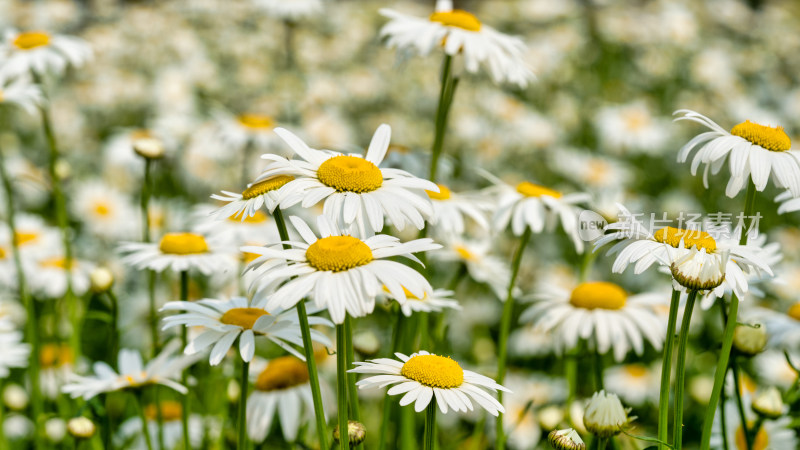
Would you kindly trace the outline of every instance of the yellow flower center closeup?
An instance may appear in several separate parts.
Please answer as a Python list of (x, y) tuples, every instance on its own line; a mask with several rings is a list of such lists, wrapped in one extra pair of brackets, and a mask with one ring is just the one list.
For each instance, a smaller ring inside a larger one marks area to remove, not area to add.
[(248, 200), (278, 189), (295, 179), (293, 176), (283, 175), (278, 175), (255, 183), (251, 185), (242, 192), (242, 197), (244, 200)]
[(704, 249), (709, 253), (716, 251), (716, 243), (714, 239), (709, 233), (698, 230), (688, 230), (671, 227), (665, 227), (655, 232), (654, 237), (656, 241), (662, 243), (678, 248), (681, 240), (683, 240), (685, 248), (690, 249), (696, 246), (698, 250)]
[(248, 264), (256, 259), (262, 255), (256, 253), (246, 252), (242, 252), (241, 256), (242, 260), (245, 264)]
[[(751, 450), (767, 450), (769, 445), (769, 437), (763, 426), (762, 426), (757, 433), (754, 440), (749, 448)], [(735, 439), (737, 450), (747, 450), (748, 448), (743, 429), (740, 425), (736, 430)]]
[(260, 308), (255, 308), (245, 307), (243, 308), (233, 308), (225, 312), (220, 319), (220, 322), (226, 324), (239, 326), (246, 329), (252, 329), (256, 321), (261, 317), (270, 313)]
[(447, 187), (438, 183), (437, 185), (440, 191), (437, 194), (437, 192), (425, 190), (428, 196), (433, 200), (446, 200), (450, 199), (452, 194), (451, 190)]
[(40, 363), (43, 368), (60, 367), (67, 364), (71, 364), (74, 360), (72, 351), (68, 345), (64, 344), (44, 344), (40, 351)]
[[(182, 406), (180, 402), (172, 401), (160, 401), (161, 418), (168, 422), (181, 420), (182, 415)], [(151, 421), (154, 421), (158, 419), (158, 408), (156, 404), (150, 404), (145, 407), (144, 413), (146, 418)]]
[(243, 211), (229, 217), (228, 220), (236, 223), (259, 224), (265, 223), (268, 219), (267, 214), (260, 210), (257, 210), (253, 216), (246, 217), (242, 220)]
[(338, 272), (347, 270), (367, 264), (373, 260), (373, 256), (369, 246), (357, 238), (350, 236), (331, 236), (322, 238), (311, 244), (306, 252), (306, 257), (310, 265), (320, 271), (329, 271)]
[(534, 197), (549, 196), (555, 198), (559, 198), (563, 195), (560, 192), (532, 183), (526, 181), (519, 183), (516, 187), (517, 192), (527, 197)]
[(453, 11), (439, 12), (435, 12), (429, 16), (429, 20), (432, 22), (437, 22), (447, 26), (455, 27), (470, 31), (476, 32), (480, 30), (482, 25), (480, 21), (471, 13), (461, 10), (451, 10)]
[(30, 50), (38, 47), (47, 46), (50, 42), (50, 35), (44, 32), (30, 31), (32, 32), (22, 32), (14, 39), (13, 43), (18, 49), (25, 50)]
[(159, 248), (161, 252), (168, 254), (185, 255), (206, 253), (209, 249), (204, 237), (202, 235), (191, 233), (167, 233), (161, 240), (159, 244)]
[(107, 202), (99, 201), (94, 203), (93, 209), (94, 213), (99, 216), (104, 217), (108, 216), (112, 211), (112, 207)]
[(473, 261), (477, 259), (477, 256), (464, 246), (459, 245), (455, 247), (455, 250), (462, 259), (469, 261)]
[(359, 157), (353, 156), (340, 155), (329, 159), (321, 164), (317, 172), (317, 176), (320, 182), (341, 192), (346, 192), (365, 193), (374, 191), (381, 187), (383, 180), (383, 174), (377, 166), (371, 162)]
[(643, 365), (639, 364), (628, 364), (623, 367), (623, 369), (630, 377), (635, 378), (641, 378), (645, 377), (648, 373), (647, 367)]
[(577, 286), (572, 292), (569, 301), (573, 306), (590, 310), (597, 309), (617, 310), (623, 308), (626, 303), (627, 295), (624, 289), (614, 283), (606, 282), (586, 282)]
[(752, 143), (760, 146), (765, 149), (778, 152), (791, 149), (791, 141), (788, 135), (786, 134), (781, 126), (773, 127), (766, 126), (751, 122), (748, 120), (735, 126), (731, 130), (731, 134), (735, 136), (741, 137)]
[(61, 269), (65, 270), (68, 268), (72, 269), (76, 265), (74, 260), (69, 262), (63, 257), (54, 257), (43, 260), (39, 263), (40, 267), (45, 268), (50, 268)]
[(787, 315), (794, 319), (795, 320), (800, 321), (800, 302), (797, 302), (791, 306), (787, 312)]
[(459, 387), (463, 384), (464, 378), (463, 370), (457, 362), (448, 357), (433, 355), (415, 355), (402, 365), (401, 374), (405, 377), (418, 382), (423, 385), (429, 387), (447, 389)]
[(33, 242), (39, 239), (39, 233), (32, 231), (17, 231), (13, 234), (17, 245), (22, 246)]
[(269, 362), (267, 366), (259, 375), (255, 383), (255, 388), (260, 391), (271, 391), (287, 389), (309, 382), (309, 376), (306, 364), (299, 359), (292, 356), (284, 356), (273, 359)]
[(243, 114), (237, 117), (238, 122), (243, 126), (250, 129), (259, 130), (270, 129), (274, 127), (274, 121), (271, 117), (263, 115), (255, 114)]

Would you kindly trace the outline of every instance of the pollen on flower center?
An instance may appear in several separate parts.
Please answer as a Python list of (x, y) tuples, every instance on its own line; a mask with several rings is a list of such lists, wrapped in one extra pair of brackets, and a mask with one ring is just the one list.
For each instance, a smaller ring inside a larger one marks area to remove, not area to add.
[(274, 124), (273, 119), (269, 117), (264, 115), (254, 114), (243, 114), (237, 117), (238, 122), (244, 127), (256, 130), (260, 130), (269, 129), (273, 128)]
[(220, 322), (226, 324), (239, 326), (246, 329), (252, 329), (257, 320), (264, 315), (269, 315), (268, 312), (260, 308), (242, 307), (244, 308), (234, 308), (230, 309), (223, 314), (220, 319)]
[(569, 302), (576, 307), (587, 309), (600, 309), (615, 310), (623, 308), (626, 304), (627, 294), (621, 287), (613, 283), (607, 282), (586, 282), (579, 285), (572, 291)]
[(461, 10), (451, 10), (453, 11), (435, 12), (429, 16), (429, 20), (432, 22), (437, 22), (447, 26), (455, 27), (476, 32), (480, 30), (482, 25), (478, 18), (467, 11)]
[(311, 245), (306, 252), (306, 257), (310, 265), (320, 271), (329, 271), (338, 272), (348, 270), (369, 263), (374, 259), (370, 247), (359, 239), (351, 236), (329, 236), (318, 240)]
[(448, 357), (433, 355), (415, 355), (403, 364), (401, 374), (405, 377), (416, 381), (425, 386), (436, 388), (449, 389), (461, 386), (464, 380), (464, 375), (463, 370), (457, 362)]
[(242, 216), (244, 215), (244, 211), (242, 211), (237, 214), (232, 215), (227, 219), (233, 222), (240, 223), (242, 222), (250, 224), (259, 224), (263, 223), (267, 221), (267, 215), (262, 210), (257, 210), (254, 215), (245, 217), (242, 221)]
[(144, 413), (146, 418), (151, 421), (154, 421), (158, 419), (158, 406), (160, 406), (161, 414), (161, 418), (167, 422), (180, 420), (182, 416), (182, 407), (181, 403), (174, 401), (161, 401), (158, 405), (154, 404), (150, 404), (145, 407)]
[(164, 253), (182, 255), (207, 253), (209, 249), (204, 237), (198, 234), (190, 233), (167, 233), (161, 240), (159, 244), (160, 251)]
[(341, 192), (347, 192), (364, 193), (374, 191), (381, 187), (383, 180), (383, 175), (379, 168), (371, 162), (359, 157), (354, 156), (340, 155), (331, 158), (322, 163), (318, 169), (317, 176), (320, 182)]
[(795, 320), (800, 321), (800, 302), (797, 302), (792, 305), (787, 312), (788, 317), (789, 316)]
[(447, 200), (451, 198), (451, 190), (447, 187), (438, 183), (437, 185), (439, 188), (439, 192), (430, 191), (426, 190), (425, 191), (429, 197), (434, 200)]
[(751, 122), (748, 120), (735, 126), (731, 130), (731, 134), (745, 139), (750, 142), (768, 150), (779, 152), (791, 149), (791, 141), (788, 135), (786, 134), (781, 126), (773, 127), (766, 126)]
[(678, 248), (683, 239), (685, 248), (690, 249), (695, 246), (699, 250), (704, 249), (709, 253), (716, 251), (716, 243), (714, 239), (709, 233), (698, 230), (688, 230), (671, 227), (665, 227), (655, 232), (654, 237), (656, 241)]
[(50, 35), (44, 32), (32, 31), (30, 32), (22, 32), (14, 39), (13, 44), (18, 48), (22, 50), (28, 50), (47, 45), (50, 43)]
[(259, 196), (278, 189), (295, 179), (293, 176), (285, 175), (278, 175), (252, 184), (242, 192), (242, 198), (248, 200)]
[(260, 391), (270, 391), (287, 389), (309, 382), (309, 376), (306, 364), (302, 361), (292, 356), (283, 356), (271, 360), (265, 369), (259, 375), (255, 383), (255, 388)]
[(517, 192), (527, 197), (534, 197), (549, 196), (555, 198), (559, 198), (563, 195), (560, 192), (532, 183), (525, 181), (518, 184), (516, 188)]

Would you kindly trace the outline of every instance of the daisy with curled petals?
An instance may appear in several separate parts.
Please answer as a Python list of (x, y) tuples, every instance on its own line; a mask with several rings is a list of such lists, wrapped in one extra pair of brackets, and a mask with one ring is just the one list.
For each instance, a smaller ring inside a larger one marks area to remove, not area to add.
[(92, 51), (85, 41), (76, 37), (52, 34), (42, 31), (33, 31), (21, 32), (12, 29), (5, 32), (4, 42), (0, 49), (0, 59), (3, 63), (0, 73), (7, 76), (17, 76), (33, 72), (40, 75), (48, 73), (59, 74), (63, 72), (67, 66), (80, 67), (92, 57)]
[(629, 296), (623, 288), (613, 283), (601, 281), (579, 283), (572, 291), (548, 284), (543, 286), (535, 297), (537, 301), (520, 316), (520, 321), (529, 323), (535, 329), (553, 335), (555, 350), (562, 353), (576, 347), (581, 339), (587, 340), (602, 355), (612, 350), (616, 360), (621, 361), (632, 349), (638, 356), (644, 352), (644, 342), (649, 342), (655, 350), (660, 350), (664, 339), (665, 325), (652, 307), (662, 299), (662, 293), (648, 293)]
[[(251, 306), (249, 300), (243, 297), (237, 297), (230, 300), (205, 299), (197, 301), (175, 301), (166, 303), (161, 311), (187, 311), (164, 318), (164, 330), (176, 326), (199, 327), (203, 329), (184, 349), (184, 354), (191, 355), (201, 352), (213, 345), (209, 361), (212, 366), (218, 366), (238, 337), (240, 355), (245, 362), (251, 361), (255, 353), (255, 336), (263, 336), (282, 348), (304, 360), (304, 356), (291, 345), (303, 346), (301, 333), (296, 311), (277, 312)], [(311, 338), (327, 346), (332, 345), (328, 338), (318, 331), (311, 329)], [(308, 318), (310, 324), (331, 325), (329, 321), (313, 316)]]
[[(410, 317), (415, 312), (440, 312), (446, 309), (462, 310), (457, 300), (452, 299), (454, 292), (449, 290), (441, 289), (435, 289), (430, 295), (426, 294), (422, 299), (417, 297), (405, 289), (406, 299), (404, 302), (399, 302), (401, 311), (406, 317)], [(386, 297), (390, 299), (394, 299), (390, 292), (386, 291)]]
[(423, 411), (432, 400), (445, 415), (450, 410), (465, 412), (473, 410), (473, 400), (493, 416), (506, 412), (502, 405), (484, 389), (494, 391), (510, 391), (489, 378), (471, 371), (462, 369), (458, 362), (448, 357), (431, 354), (426, 351), (420, 351), (409, 356), (399, 353), (394, 353), (400, 361), (386, 358), (354, 363), (357, 367), (348, 372), (364, 374), (378, 374), (363, 379), (356, 383), (359, 388), (394, 386), (387, 391), (389, 395), (404, 394), (399, 403), (404, 406), (414, 403), (414, 409), (418, 412)]
[(484, 24), (475, 16), (469, 12), (452, 8), (452, 1), (438, 0), (435, 11), (428, 18), (421, 18), (404, 14), (388, 9), (381, 9), (380, 13), (391, 20), (380, 31), (381, 38), (385, 38), (388, 47), (425, 56), (435, 49), (441, 48), (447, 56), (462, 58), (464, 66), (469, 73), (477, 73), (482, 66), (490, 75), (495, 83), (511, 83), (523, 88), (535, 77), (525, 62), (525, 45), (520, 38), (504, 34)]
[(287, 130), (278, 127), (275, 131), (301, 159), (289, 160), (276, 155), (264, 154), (262, 158), (269, 160), (270, 165), (258, 180), (268, 179), (278, 175), (287, 175), (296, 177), (280, 188), (280, 207), (285, 209), (300, 202), (305, 209), (325, 199), (323, 213), (342, 228), (355, 225), (362, 236), (380, 231), (384, 225), (384, 216), (401, 231), (408, 223), (421, 230), (433, 212), (431, 203), (424, 190), (438, 192), (439, 188), (432, 182), (415, 177), (407, 172), (397, 169), (379, 167), (388, 149), (391, 135), (391, 128), (384, 123), (376, 131), (364, 156), (312, 149), (296, 136)]
[(271, 214), (279, 203), (280, 199), (278, 195), (279, 189), (295, 178), (288, 175), (275, 175), (250, 184), (241, 194), (228, 191), (221, 191), (222, 195), (214, 194), (210, 198), (227, 203), (210, 214), (214, 217), (220, 219), (226, 219), (230, 218), (244, 221), (256, 215), (262, 206), (266, 207)]
[(438, 184), (439, 192), (426, 191), (431, 200), (433, 208), (433, 213), (429, 220), (434, 229), (444, 234), (463, 235), (465, 230), (465, 217), (470, 217), (482, 230), (489, 230), (489, 225), (486, 214), (491, 208), (491, 199), (486, 196), (453, 193), (446, 185)]
[(236, 259), (234, 254), (228, 251), (223, 247), (207, 241), (202, 234), (188, 233), (166, 233), (158, 243), (124, 243), (119, 247), (119, 251), (124, 254), (122, 262), (141, 270), (147, 269), (159, 272), (170, 269), (176, 272), (181, 272), (195, 269), (206, 275), (218, 272), (227, 272), (236, 266)]
[(0, 105), (13, 105), (18, 106), (30, 114), (36, 113), (36, 108), (44, 102), (44, 97), (39, 87), (29, 81), (24, 77), (18, 77), (11, 79), (7, 78), (0, 72)]
[(691, 162), (691, 173), (695, 174), (700, 164), (704, 164), (704, 185), (708, 188), (708, 173), (717, 174), (728, 158), (731, 177), (726, 188), (726, 195), (732, 198), (745, 186), (750, 178), (758, 191), (763, 191), (771, 175), (773, 175), (773, 182), (777, 187), (788, 189), (795, 197), (800, 196), (800, 151), (791, 149), (791, 140), (781, 126), (773, 127), (752, 122), (748, 120), (735, 126), (728, 132), (712, 120), (696, 112), (689, 110), (679, 110), (674, 114), (682, 114), (675, 120), (689, 120), (705, 126), (711, 130), (700, 134), (692, 139), (680, 149), (677, 162), (686, 162), (692, 151), (697, 150)]
[(371, 313), (383, 285), (399, 303), (404, 303), (407, 299), (406, 290), (420, 299), (432, 294), (433, 290), (428, 281), (417, 271), (401, 263), (389, 260), (390, 257), (402, 256), (420, 262), (412, 253), (442, 248), (430, 239), (419, 239), (403, 243), (398, 238), (387, 235), (375, 235), (364, 240), (344, 234), (324, 216), (318, 217), (318, 226), (321, 237), (317, 237), (303, 220), (291, 215), (290, 220), (304, 241), (287, 243), (293, 247), (285, 250), (281, 245), (262, 247), (243, 247), (242, 250), (260, 256), (250, 263), (247, 269), (255, 271), (257, 295), (262, 298), (253, 304), (257, 307), (288, 309), (304, 298), (309, 297), (317, 307), (327, 309), (335, 324), (343, 324), (346, 314), (356, 318)]

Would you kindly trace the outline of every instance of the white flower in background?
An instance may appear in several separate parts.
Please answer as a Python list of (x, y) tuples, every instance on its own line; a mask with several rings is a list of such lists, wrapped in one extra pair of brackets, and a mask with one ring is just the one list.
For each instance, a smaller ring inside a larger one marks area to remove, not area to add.
[[(159, 403), (159, 407), (163, 424), (164, 449), (175, 449), (183, 438), (182, 417), (182, 403), (162, 398)], [(218, 419), (214, 417), (204, 417), (197, 414), (190, 414), (188, 419), (189, 439), (193, 448), (201, 447), (204, 439), (218, 439), (221, 429)], [(142, 421), (140, 417), (132, 417), (122, 423), (119, 427), (118, 433), (115, 437), (116, 445), (121, 447), (125, 443), (130, 443), (126, 448), (137, 450), (147, 450), (146, 440), (143, 434)], [(158, 408), (154, 403), (145, 406), (144, 412), (147, 430), (154, 445), (159, 442)]]
[(271, 152), (272, 148), (279, 142), (274, 130), (276, 124), (273, 118), (264, 114), (248, 113), (234, 115), (222, 110), (218, 110), (213, 113), (216, 123), (216, 132), (220, 142), (236, 155), (248, 149), (258, 153)]
[[(406, 317), (410, 317), (414, 312), (441, 312), (447, 309), (461, 310), (461, 307), (457, 300), (452, 299), (454, 292), (449, 290), (441, 289), (435, 289), (431, 294), (427, 294), (421, 298), (416, 297), (410, 291), (405, 290), (406, 299), (402, 302), (399, 302), (401, 311)], [(386, 298), (394, 300), (394, 298), (388, 290), (384, 289)]]
[(102, 181), (95, 180), (83, 183), (77, 188), (73, 199), (70, 203), (70, 207), (74, 216), (78, 217), (87, 227), (91, 234), (111, 240), (124, 239), (132, 239), (140, 229), (140, 215), (135, 207), (131, 203), (128, 196)]
[(446, 185), (438, 184), (439, 192), (426, 191), (431, 200), (433, 208), (433, 213), (429, 221), (436, 231), (446, 235), (462, 235), (466, 230), (464, 217), (469, 218), (483, 230), (489, 230), (489, 223), (487, 217), (487, 213), (491, 208), (492, 199), (485, 195), (475, 194), (461, 194), (452, 192)]
[(441, 261), (454, 261), (466, 266), (469, 276), (478, 283), (486, 283), (501, 301), (505, 301), (511, 273), (507, 261), (489, 253), (494, 249), (492, 241), (488, 237), (481, 240), (471, 240), (463, 239), (454, 235), (449, 235), (443, 243), (444, 247), (440, 250), (433, 252), (429, 255), (432, 260)]
[(604, 386), (611, 391), (618, 392), (620, 397), (628, 404), (642, 406), (646, 403), (657, 405), (659, 397), (660, 375), (661, 377), (660, 365), (645, 365), (641, 363), (635, 362), (617, 366), (609, 367), (604, 372)]
[(62, 73), (68, 66), (79, 67), (88, 61), (92, 55), (91, 49), (84, 40), (76, 37), (52, 34), (42, 31), (34, 31), (20, 32), (10, 28), (4, 35), (4, 42), (0, 49), (0, 60), (2, 64), (0, 68), (0, 75), (9, 76), (17, 76), (33, 72), (40, 75), (52, 73), (58, 75)]
[(514, 394), (503, 397), (503, 405), (506, 411), (503, 415), (503, 424), (508, 440), (508, 447), (517, 450), (524, 450), (535, 448), (541, 437), (542, 431), (538, 417), (541, 410), (545, 405), (559, 403), (565, 401), (567, 396), (566, 380), (562, 379), (540, 375), (532, 375), (515, 372), (510, 372), (503, 383)]
[(209, 204), (205, 204), (196, 206), (193, 212), (194, 217), (192, 231), (207, 236), (213, 236), (215, 240), (219, 240), (237, 248), (248, 243), (257, 242), (262, 243), (273, 242), (280, 242), (280, 238), (276, 224), (272, 217), (263, 211), (257, 209), (250, 217), (233, 216), (223, 217), (222, 215), (212, 216), (220, 210)]
[(16, 230), (12, 237), (11, 231), (5, 222), (0, 223), (0, 241), (3, 247), (10, 249), (12, 238), (16, 240), (18, 246), (23, 260), (36, 260), (50, 257), (56, 251), (60, 250), (62, 246), (61, 235), (59, 230), (46, 224), (42, 218), (38, 216), (27, 214), (20, 214), (15, 216), (16, 222)]
[(693, 111), (684, 109), (674, 112), (679, 115), (675, 120), (687, 120), (701, 124), (711, 130), (696, 136), (681, 148), (678, 155), (678, 162), (686, 162), (692, 152), (696, 151), (691, 163), (691, 173), (695, 175), (700, 164), (704, 165), (703, 182), (708, 187), (708, 173), (716, 175), (728, 160), (731, 176), (726, 188), (726, 196), (733, 198), (752, 179), (757, 191), (764, 191), (771, 174), (776, 187), (787, 189), (796, 197), (800, 195), (800, 152), (791, 149), (791, 140), (781, 126), (773, 127), (752, 122), (748, 120), (733, 127), (729, 132), (707, 117)]
[(660, 154), (669, 137), (665, 121), (654, 117), (647, 105), (643, 102), (636, 102), (618, 106), (610, 106), (600, 109), (595, 120), (596, 128), (605, 149), (611, 153), (618, 154), (627, 151), (633, 151), (641, 153)]
[(23, 336), (21, 332), (15, 329), (14, 325), (5, 317), (0, 320), (0, 346), (3, 350), (0, 354), (0, 380), (9, 376), (9, 369), (27, 367), (29, 360), (30, 352), (30, 348), (28, 344), (22, 342)]
[(793, 195), (791, 191), (787, 191), (782, 193), (775, 197), (775, 202), (781, 203), (777, 210), (778, 214), (782, 214), (795, 212), (800, 211), (800, 196)]
[(241, 193), (222, 191), (222, 195), (213, 193), (210, 198), (227, 203), (223, 206), (211, 213), (212, 216), (221, 219), (232, 219), (244, 221), (256, 215), (263, 205), (271, 214), (280, 202), (279, 189), (295, 178), (288, 175), (275, 175), (277, 176), (262, 179), (248, 185), (246, 189)]
[[(760, 449), (790, 449), (797, 448), (799, 443), (791, 423), (791, 417), (787, 416), (777, 420), (764, 420), (758, 430), (751, 430), (751, 449), (755, 450)], [(723, 441), (721, 416), (718, 409), (713, 421), (710, 443), (710, 448), (716, 450), (724, 450), (723, 442), (729, 443), (737, 449), (746, 449), (747, 445), (735, 401), (729, 399), (723, 406), (725, 410), (725, 441)], [(745, 404), (745, 418), (748, 423), (748, 427), (753, 428), (756, 423), (756, 417), (749, 407), (750, 401), (750, 396), (745, 396), (743, 400)]]
[(316, 16), (323, 12), (323, 0), (253, 0), (253, 3), (264, 10), (268, 15), (277, 19), (292, 22), (296, 22)]
[(768, 331), (768, 346), (772, 348), (794, 351), (800, 350), (800, 301), (791, 304), (787, 309), (785, 306), (775, 306), (771, 308), (755, 307), (748, 310), (745, 317), (750, 321), (754, 321), (763, 322), (764, 326)]
[(43, 394), (48, 398), (53, 400), (59, 397), (62, 387), (74, 371), (75, 363), (73, 351), (66, 343), (46, 343), (41, 346), (39, 355), (40, 369), (40, 387)]
[(75, 259), (69, 260), (58, 254), (31, 261), (24, 262), (24, 266), (30, 287), (35, 295), (53, 299), (58, 299), (67, 294), (68, 277), (71, 284), (72, 292), (80, 296), (87, 292), (91, 284), (89, 276), (94, 269), (94, 265), (88, 261)]
[(0, 69), (0, 106), (18, 106), (26, 111), (27, 113), (32, 115), (36, 113), (37, 107), (43, 104), (45, 100), (39, 87), (29, 81), (26, 77), (8, 78), (4, 76)]
[(403, 51), (415, 53), (426, 56), (435, 49), (442, 49), (444, 53), (463, 61), (464, 66), (469, 73), (477, 73), (481, 67), (489, 73), (495, 83), (511, 83), (523, 89), (535, 77), (525, 61), (526, 46), (521, 39), (501, 33), (491, 27), (484, 24), (474, 15), (466, 11), (452, 9), (452, 1), (437, 1), (436, 10), (427, 18), (421, 18), (404, 14), (388, 9), (381, 9), (380, 13), (391, 20), (380, 31), (381, 37), (386, 39), (387, 46)]
[(624, 409), (617, 395), (600, 390), (600, 392), (595, 392), (588, 404), (584, 413), (583, 420), (584, 425), (589, 432), (601, 438), (607, 438), (619, 434), (629, 422), (628, 411)]
[(166, 233), (158, 243), (142, 243), (138, 242), (124, 243), (118, 249), (123, 255), (122, 262), (132, 266), (139, 270), (147, 269), (161, 272), (167, 269), (177, 272), (192, 270), (197, 270), (205, 275), (222, 272), (231, 272), (236, 264), (235, 253), (230, 249), (215, 242), (208, 242), (203, 235), (192, 233)]

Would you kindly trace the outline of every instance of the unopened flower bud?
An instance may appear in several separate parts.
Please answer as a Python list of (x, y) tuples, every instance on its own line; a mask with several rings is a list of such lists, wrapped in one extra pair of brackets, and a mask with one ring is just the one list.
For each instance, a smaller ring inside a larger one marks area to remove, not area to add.
[[(365, 440), (366, 434), (366, 430), (365, 426), (361, 423), (356, 421), (348, 421), (348, 435), (350, 447), (356, 446), (360, 444)], [(340, 436), (338, 425), (333, 431), (333, 437), (336, 442), (339, 442)]]
[(140, 156), (147, 159), (159, 159), (164, 156), (165, 150), (161, 140), (146, 133), (142, 132), (141, 135), (133, 137), (132, 144), (134, 151)]
[(712, 254), (708, 254), (705, 249), (698, 251), (697, 247), (693, 247), (690, 251), (674, 260), (670, 267), (673, 278), (676, 283), (685, 288), (690, 290), (705, 291), (714, 289), (722, 284), (725, 278), (726, 264), (728, 259), (727, 255)]
[(565, 412), (563, 408), (553, 405), (541, 408), (538, 412), (538, 419), (542, 428), (546, 430), (554, 430), (564, 419)]
[(623, 428), (629, 421), (627, 412), (623, 407), (621, 402), (615, 394), (610, 394), (602, 390), (595, 393), (586, 408), (583, 419), (584, 425), (589, 432), (601, 438), (608, 438), (619, 434)]
[(23, 387), (17, 384), (10, 384), (3, 390), (3, 402), (10, 409), (19, 411), (27, 407), (29, 400), (29, 396)]
[(571, 428), (560, 430), (554, 430), (548, 434), (548, 443), (556, 450), (585, 450), (586, 446), (576, 431)]
[(739, 352), (745, 355), (753, 356), (762, 352), (766, 346), (768, 337), (765, 327), (761, 323), (754, 326), (746, 325), (737, 325), (734, 332), (733, 345)]
[(66, 161), (60, 158), (56, 163), (55, 169), (55, 173), (58, 178), (63, 180), (69, 177), (72, 173), (72, 169), (70, 164)]
[(55, 417), (47, 420), (44, 426), (46, 435), (49, 440), (53, 442), (59, 442), (63, 440), (65, 436), (67, 431), (67, 427), (66, 423), (63, 419)]
[(67, 430), (72, 437), (79, 439), (90, 439), (96, 431), (96, 428), (93, 422), (89, 419), (85, 417), (76, 417), (71, 419), (67, 423)]
[(786, 412), (786, 408), (779, 390), (775, 387), (771, 387), (756, 394), (753, 400), (752, 407), (753, 411), (766, 418), (774, 420), (779, 418)]
[(102, 293), (108, 291), (114, 283), (114, 277), (112, 272), (108, 268), (102, 267), (98, 267), (90, 273), (91, 290), (96, 293)]

